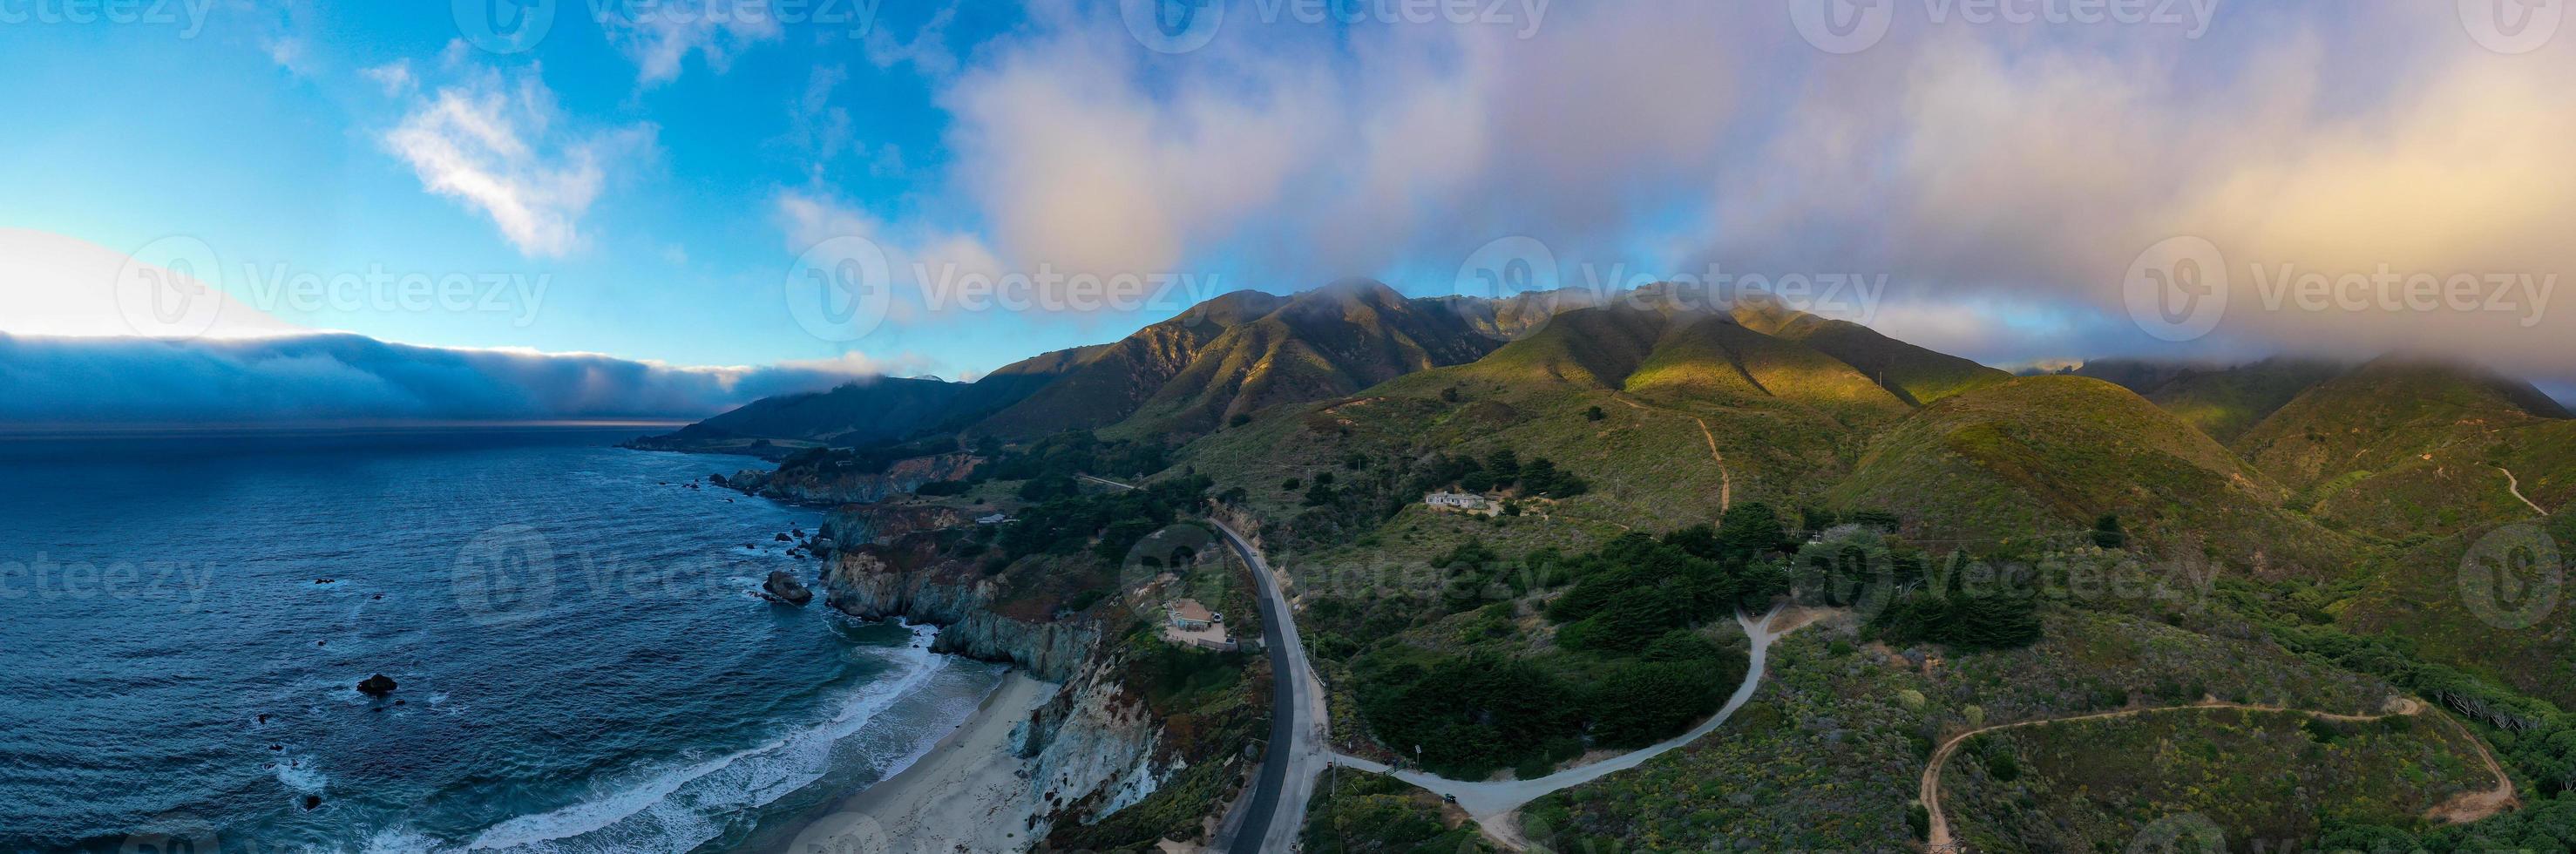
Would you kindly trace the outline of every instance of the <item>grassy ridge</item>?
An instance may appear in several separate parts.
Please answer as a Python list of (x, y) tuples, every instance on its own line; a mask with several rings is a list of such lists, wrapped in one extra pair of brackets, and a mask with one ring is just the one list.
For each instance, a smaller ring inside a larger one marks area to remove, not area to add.
[(1979, 737), (1954, 756), (1944, 773), (1945, 799), (1958, 840), (1977, 851), (2070, 851), (2133, 838), (2156, 840), (2185, 829), (2173, 816), (2202, 816), (2238, 851), (2260, 840), (2276, 848), (2316, 839), (2327, 820), (2405, 828), (2422, 824), (2420, 815), (2453, 795), (2492, 787), (2494, 782), (2463, 733), (2429, 718), (2398, 716), (2375, 722), (2313, 721), (2301, 712), (2184, 709), (2000, 731)]
[(2079, 530), (2103, 514), (2117, 514), (2142, 541), (2167, 548), (2189, 548), (2193, 543), (2232, 562), (2320, 573), (2339, 566), (2354, 546), (2349, 540), (2279, 506), (2286, 494), (2197, 430), (2124, 389), (2101, 381), (2069, 375), (2019, 378), (1951, 397), (1920, 412), (1876, 441), (1851, 477), (1834, 488), (1830, 496), (1842, 506), (1891, 510), (1910, 521), (1910, 533), (1931, 539), (1994, 542), (2023, 537), (2032, 542), (2063, 541), (2062, 533)]

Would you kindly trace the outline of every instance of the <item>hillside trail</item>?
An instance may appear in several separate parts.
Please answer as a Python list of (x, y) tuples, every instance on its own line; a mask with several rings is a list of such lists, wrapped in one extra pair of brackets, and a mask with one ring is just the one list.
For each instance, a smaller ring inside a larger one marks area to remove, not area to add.
[(1416, 769), (1393, 769), (1377, 761), (1336, 753), (1333, 761), (1373, 773), (1387, 774), (1453, 800), (1493, 840), (1512, 850), (1525, 850), (1528, 846), (1518, 833), (1517, 809), (1533, 800), (1637, 766), (1654, 757), (1689, 744), (1717, 729), (1748, 701), (1767, 672), (1767, 650), (1776, 640), (1810, 623), (1819, 615), (1802, 609), (1775, 608), (1758, 619), (1739, 613), (1736, 617), (1751, 643), (1746, 673), (1737, 689), (1714, 715), (1686, 733), (1645, 748), (1529, 780), (1465, 781), (1442, 777)]
[(2543, 517), (2547, 517), (2551, 515), (2549, 511), (2542, 508), (2522, 493), (2519, 489), (2518, 478), (2508, 469), (2498, 466), (2496, 468), (2508, 478), (2508, 488), (2513, 495)]
[[(1722, 513), (1731, 507), (1732, 482), (1731, 473), (1709, 427), (1703, 418), (1674, 410), (1665, 409), (1692, 419), (1702, 432), (1712, 457), (1721, 472), (1721, 494), (1720, 509)], [(1662, 408), (1648, 406), (1630, 399), (1623, 394), (1613, 398), (1633, 408), (1643, 411)]]
[[(2412, 698), (2393, 698), (2394, 711), (2378, 715), (2355, 715), (2209, 700), (2187, 705), (2137, 708), (2054, 718), (2044, 718), (1983, 727), (1955, 735), (1937, 747), (1922, 775), (1918, 795), (1929, 814), (1928, 850), (1957, 850), (1940, 803), (1940, 772), (1954, 752), (1970, 738), (1996, 731), (2084, 721), (2126, 717), (2159, 712), (2227, 710), (2300, 713), (2314, 720), (2366, 723), (2397, 716), (2418, 716), (2429, 710), (2425, 704)], [(2433, 714), (2465, 738), (2476, 749), (2483, 764), (2500, 781), (2495, 789), (2458, 795), (2428, 811), (2428, 817), (2458, 822), (2475, 821), (2519, 804), (2512, 781), (2483, 742), (2445, 714)]]

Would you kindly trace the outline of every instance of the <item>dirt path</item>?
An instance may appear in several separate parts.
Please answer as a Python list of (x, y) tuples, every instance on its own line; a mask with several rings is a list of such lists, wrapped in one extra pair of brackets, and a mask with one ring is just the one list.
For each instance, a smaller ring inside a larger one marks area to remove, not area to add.
[(2543, 517), (2547, 517), (2551, 515), (2549, 511), (2542, 508), (2520, 492), (2517, 477), (2508, 469), (2498, 466), (2498, 470), (2508, 478), (2508, 488), (2513, 495)]
[(1517, 809), (1534, 799), (1638, 766), (1649, 759), (1688, 744), (1717, 729), (1749, 700), (1767, 670), (1767, 649), (1779, 638), (1807, 624), (1816, 615), (1802, 610), (1775, 609), (1758, 619), (1740, 614), (1737, 619), (1752, 643), (1746, 672), (1738, 688), (1716, 714), (1688, 732), (1652, 746), (1534, 779), (1494, 781), (1460, 781), (1417, 770), (1392, 770), (1382, 763), (1336, 753), (1334, 761), (1367, 771), (1386, 774), (1455, 800), (1478, 824), (1488, 838), (1516, 851), (1528, 847), (1518, 832)]
[[(1731, 507), (1732, 480), (1731, 473), (1714, 439), (1713, 432), (1701, 417), (1668, 409), (1689, 418), (1696, 423), (1703, 434), (1711, 455), (1721, 474), (1721, 485), (1720, 508), (1722, 513)], [(1654, 409), (1623, 396), (1614, 397), (1624, 404), (1642, 411)]]
[[(1958, 734), (1942, 743), (1935, 751), (1921, 777), (1918, 795), (1930, 815), (1927, 849), (1950, 850), (1954, 843), (1940, 800), (1940, 773), (1952, 754), (1969, 739), (1995, 731), (2083, 721), (2126, 717), (2157, 712), (2228, 710), (2301, 713), (2312, 719), (2345, 722), (2372, 722), (2390, 717), (2422, 715), (2429, 707), (2413, 698), (2396, 698), (2391, 701), (2396, 710), (2378, 715), (2351, 715), (2267, 706), (2211, 701), (2188, 705), (2129, 709), (2056, 718), (2045, 718), (1983, 727)], [(2455, 821), (2474, 821), (2519, 804), (2511, 781), (2483, 742), (2447, 716), (2435, 711), (2433, 716), (2444, 721), (2473, 745), (2490, 772), (2500, 781), (2497, 789), (2459, 795), (2430, 811), (2427, 816)]]
[(2468, 823), (2484, 819), (2520, 805), (2513, 783), (2483, 740), (2478, 738), (2450, 715), (2436, 712), (2435, 716), (2476, 748), (2483, 764), (2499, 781), (2495, 789), (2460, 794), (2428, 811), (2426, 818), (2453, 823)]

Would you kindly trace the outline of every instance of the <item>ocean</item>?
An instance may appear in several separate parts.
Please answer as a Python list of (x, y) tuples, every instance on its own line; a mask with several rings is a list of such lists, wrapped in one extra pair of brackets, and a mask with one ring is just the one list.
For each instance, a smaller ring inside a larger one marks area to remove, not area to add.
[[(1000, 667), (930, 654), (922, 629), (853, 621), (822, 606), (780, 607), (755, 594), (772, 568), (810, 580), (816, 567), (775, 535), (816, 528), (822, 514), (704, 485), (705, 476), (760, 464), (756, 460), (629, 451), (609, 446), (646, 429), (555, 427), (0, 437), (0, 713), (0, 851), (713, 852), (758, 843), (907, 764), (966, 718), (1003, 676)], [(380, 699), (355, 687), (380, 672), (399, 686)]]

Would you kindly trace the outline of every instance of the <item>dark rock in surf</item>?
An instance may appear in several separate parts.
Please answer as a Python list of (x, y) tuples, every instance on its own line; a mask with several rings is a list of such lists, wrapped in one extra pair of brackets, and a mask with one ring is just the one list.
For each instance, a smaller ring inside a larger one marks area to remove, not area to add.
[(771, 571), (763, 587), (763, 594), (774, 601), (797, 606), (807, 605), (812, 599), (814, 595), (790, 573), (783, 571)]

